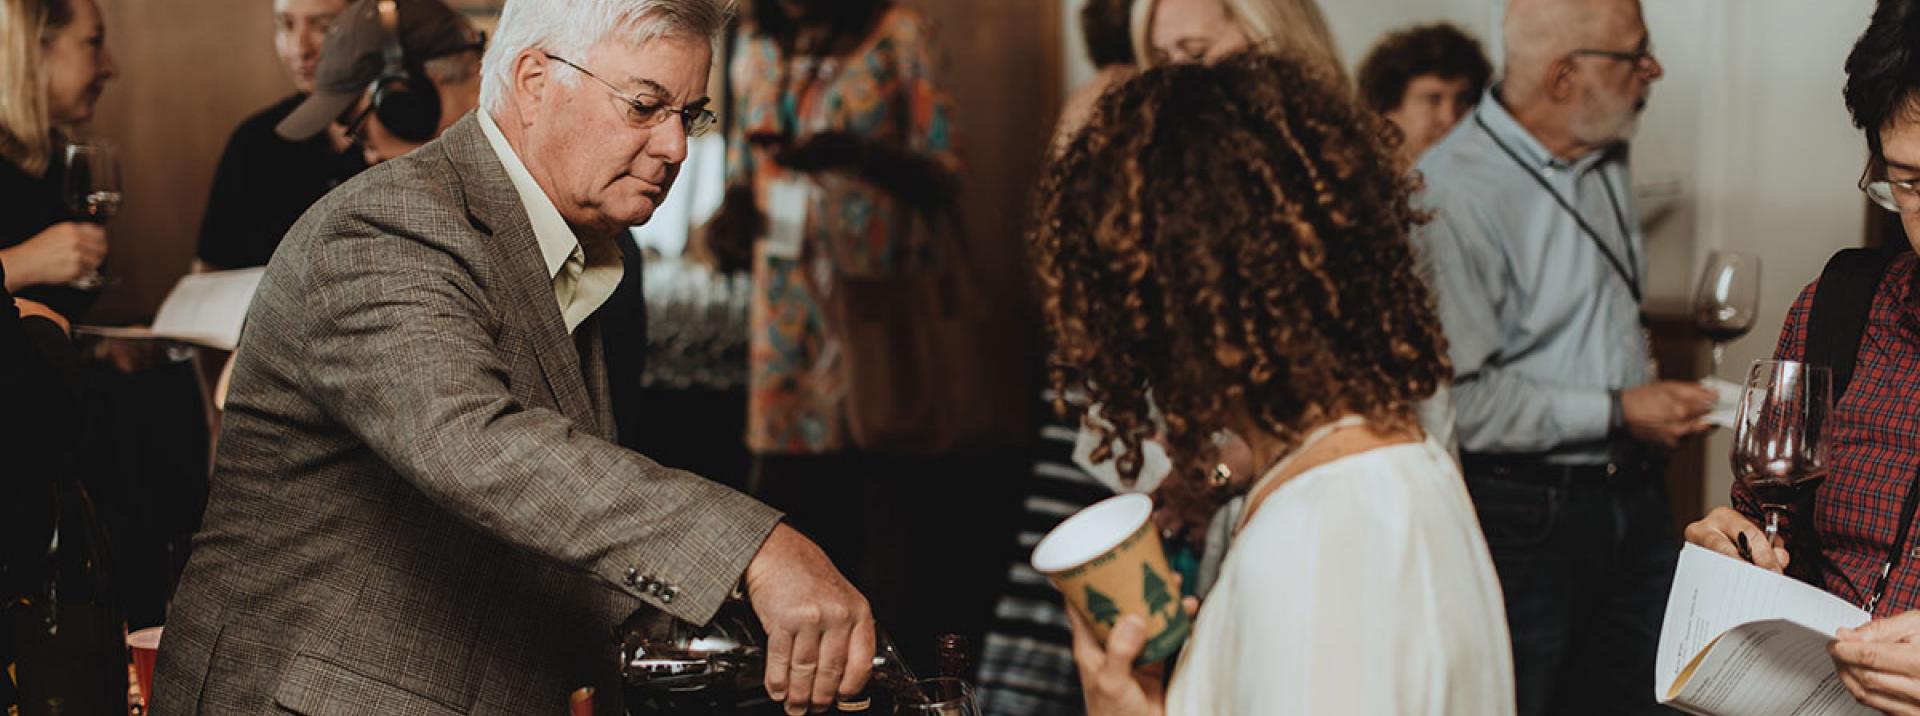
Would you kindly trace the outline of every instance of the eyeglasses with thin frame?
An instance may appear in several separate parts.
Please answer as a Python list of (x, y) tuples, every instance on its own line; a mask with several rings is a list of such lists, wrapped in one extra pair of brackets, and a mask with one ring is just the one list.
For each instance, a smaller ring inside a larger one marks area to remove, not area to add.
[(1654, 63), (1654, 54), (1650, 38), (1643, 40), (1637, 49), (1630, 51), (1623, 51), (1592, 49), (1578, 49), (1569, 53), (1570, 57), (1590, 56), (1629, 63), (1634, 69), (1642, 71), (1649, 71)]
[(1888, 179), (1870, 180), (1863, 176), (1858, 186), (1875, 204), (1888, 211), (1903, 215), (1920, 213), (1920, 185), (1913, 181), (1896, 181)]
[(647, 128), (655, 126), (664, 121), (670, 115), (678, 117), (687, 137), (699, 137), (710, 129), (717, 119), (713, 112), (703, 107), (675, 107), (647, 100), (637, 95), (630, 96), (621, 91), (617, 86), (579, 65), (566, 59), (547, 53), (542, 53), (548, 58), (570, 67), (602, 84), (618, 99), (628, 106), (627, 117), (630, 124), (637, 128)]

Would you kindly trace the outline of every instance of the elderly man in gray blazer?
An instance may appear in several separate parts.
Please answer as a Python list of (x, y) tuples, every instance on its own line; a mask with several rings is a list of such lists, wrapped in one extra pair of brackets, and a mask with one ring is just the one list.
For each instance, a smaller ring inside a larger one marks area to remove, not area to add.
[(601, 714), (619, 713), (612, 629), (642, 603), (701, 623), (741, 587), (770, 631), (767, 688), (794, 714), (859, 690), (868, 676), (875, 639), (868, 604), (820, 551), (769, 508), (698, 476), (665, 468), (616, 445), (595, 313), (623, 272), (614, 236), (651, 217), (687, 154), (687, 138), (712, 124), (706, 95), (712, 40), (727, 19), (725, 0), (509, 0), (485, 62), (481, 108), (424, 148), (358, 176), (316, 204), (286, 236), (253, 301), (232, 382), (209, 508), (173, 606), (160, 656), (153, 711), (165, 714), (561, 714), (577, 686), (599, 687)]

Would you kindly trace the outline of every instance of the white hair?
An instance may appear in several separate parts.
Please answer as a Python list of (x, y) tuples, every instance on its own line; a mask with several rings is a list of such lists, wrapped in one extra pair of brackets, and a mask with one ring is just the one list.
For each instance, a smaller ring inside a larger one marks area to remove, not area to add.
[[(604, 39), (615, 39), (634, 45), (669, 36), (711, 40), (723, 31), (733, 12), (733, 0), (507, 0), (483, 60), (480, 102), (483, 110), (493, 112), (503, 111), (511, 86), (514, 59), (527, 49), (543, 50), (575, 62), (584, 62), (588, 49)], [(577, 73), (557, 72), (556, 81), (570, 85), (578, 81)]]

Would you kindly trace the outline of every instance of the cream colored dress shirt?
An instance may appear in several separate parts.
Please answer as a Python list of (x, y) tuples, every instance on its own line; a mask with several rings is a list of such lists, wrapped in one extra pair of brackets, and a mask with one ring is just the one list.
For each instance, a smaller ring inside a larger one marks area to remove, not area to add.
[(484, 135), (505, 169), (525, 209), (552, 281), (556, 299), (567, 330), (571, 333), (608, 299), (620, 283), (624, 270), (621, 252), (613, 242), (582, 243), (567, 224), (551, 200), (533, 178), (488, 112), (480, 110), (478, 119)]

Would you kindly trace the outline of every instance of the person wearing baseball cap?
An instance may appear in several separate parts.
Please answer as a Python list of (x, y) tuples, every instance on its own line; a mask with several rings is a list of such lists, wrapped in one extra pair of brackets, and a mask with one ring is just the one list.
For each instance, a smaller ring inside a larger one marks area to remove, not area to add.
[(297, 141), (284, 140), (273, 130), (314, 91), (316, 70), (328, 30), (348, 5), (348, 0), (271, 0), (274, 16), (274, 44), (292, 79), (295, 92), (242, 121), (231, 133), (215, 174), (199, 235), (194, 270), (235, 269), (265, 265), (283, 236), (305, 210), (331, 189), (366, 168), (360, 153), (342, 127), (311, 133)]
[(400, 156), (437, 136), (478, 104), (482, 38), (463, 17), (440, 0), (358, 0), (347, 7), (326, 39), (314, 76), (314, 91), (275, 128), (280, 136), (294, 142), (313, 137), (338, 122), (361, 148), (364, 160), (371, 165)]

